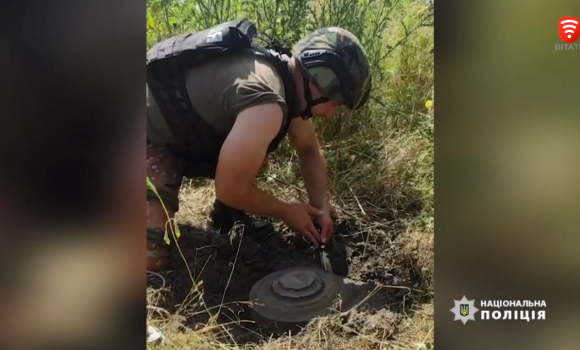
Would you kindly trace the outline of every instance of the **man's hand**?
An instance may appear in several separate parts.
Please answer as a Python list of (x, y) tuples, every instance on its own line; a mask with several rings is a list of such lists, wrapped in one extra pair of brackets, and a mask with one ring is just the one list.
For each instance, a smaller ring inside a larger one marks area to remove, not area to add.
[(318, 216), (316, 219), (317, 224), (321, 227), (321, 231), (320, 239), (323, 244), (329, 243), (328, 242), (333, 232), (334, 228), (333, 220), (332, 219), (330, 215), (329, 211), (324, 211), (322, 215)]
[(322, 243), (327, 243), (333, 231), (333, 223), (328, 209), (327, 188), (328, 183), (325, 162), (320, 149), (312, 122), (309, 120), (305, 121), (297, 118), (292, 121), (289, 132), (292, 145), (296, 148), (299, 159), (301, 172), (310, 201), (311, 205), (321, 210), (325, 213), (317, 217), (316, 220), (321, 229), (321, 239)]
[(297, 231), (305, 237), (309, 239), (315, 248), (319, 248), (320, 236), (312, 220), (312, 216), (320, 217), (324, 215), (324, 213), (317, 209), (305, 203), (293, 203), (286, 206), (281, 218), (287, 225)]

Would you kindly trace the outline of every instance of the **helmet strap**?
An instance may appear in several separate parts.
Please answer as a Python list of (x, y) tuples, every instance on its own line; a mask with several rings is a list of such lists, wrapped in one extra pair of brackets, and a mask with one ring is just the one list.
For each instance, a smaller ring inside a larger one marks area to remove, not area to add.
[(304, 95), (306, 103), (306, 107), (299, 115), (302, 119), (306, 120), (312, 118), (312, 107), (316, 106), (316, 105), (328, 102), (330, 100), (326, 97), (320, 97), (315, 100), (312, 99), (312, 95), (309, 86), (309, 81), (307, 77), (303, 75), (303, 83)]

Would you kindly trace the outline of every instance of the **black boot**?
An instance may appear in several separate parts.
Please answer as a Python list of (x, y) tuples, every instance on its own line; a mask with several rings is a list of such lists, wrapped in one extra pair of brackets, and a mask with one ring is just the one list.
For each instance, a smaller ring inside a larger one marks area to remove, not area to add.
[(216, 199), (210, 212), (208, 220), (208, 226), (212, 229), (224, 234), (228, 234), (236, 222), (241, 222), (244, 226), (244, 233), (249, 235), (253, 238), (258, 240), (263, 239), (275, 231), (271, 223), (264, 221), (254, 221), (244, 212), (231, 207)]

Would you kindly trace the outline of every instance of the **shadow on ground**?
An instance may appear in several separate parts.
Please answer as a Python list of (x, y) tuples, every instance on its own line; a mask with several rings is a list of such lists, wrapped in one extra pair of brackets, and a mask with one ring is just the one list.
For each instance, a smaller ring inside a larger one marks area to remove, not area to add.
[[(180, 250), (173, 249), (170, 267), (161, 274), (165, 277), (167, 290), (156, 304), (174, 314), (184, 315), (183, 326), (192, 329), (205, 325), (209, 319), (208, 310), (212, 314), (219, 312), (218, 323), (231, 325), (228, 336), (222, 338), (227, 342), (245, 343), (259, 340), (264, 333), (251, 319), (247, 300), (251, 288), (261, 278), (275, 271), (293, 266), (320, 266), (319, 258), (310, 243), (294, 233), (273, 233), (265, 237), (252, 237), (243, 234), (241, 228), (229, 236), (211, 233), (189, 226), (180, 226), (182, 234), (179, 244)], [(371, 237), (368, 231), (357, 229), (356, 225), (343, 222), (337, 226), (331, 242), (328, 246), (334, 274), (366, 284), (364, 288), (378, 284), (390, 286), (382, 288), (365, 306), (370, 309), (410, 314), (413, 301), (417, 299), (414, 293), (409, 289), (420, 284), (419, 277), (413, 273), (412, 264), (387, 237)], [(199, 293), (195, 293), (194, 280), (203, 290), (204, 306), (200, 302)]]

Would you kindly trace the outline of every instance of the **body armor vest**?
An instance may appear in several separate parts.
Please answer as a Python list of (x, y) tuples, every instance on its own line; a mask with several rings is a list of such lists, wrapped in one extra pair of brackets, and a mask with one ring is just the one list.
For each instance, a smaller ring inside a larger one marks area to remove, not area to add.
[(194, 109), (186, 89), (185, 78), (187, 70), (209, 62), (224, 55), (230, 55), (241, 51), (253, 50), (256, 55), (261, 55), (270, 61), (282, 78), (286, 94), (285, 99), (288, 106), (288, 114), (278, 134), (270, 144), (267, 153), (274, 152), (287, 133), (291, 120), (298, 115), (295, 109), (296, 89), (294, 79), (286, 61), (282, 60), (281, 54), (272, 49), (256, 45), (253, 40), (257, 34), (256, 25), (244, 18), (224, 23), (200, 32), (179, 35), (160, 42), (147, 52), (147, 83), (176, 141), (175, 144), (166, 145), (174, 154), (186, 162), (199, 164), (213, 173), (208, 176), (214, 175), (220, 150), (227, 135), (216, 131), (202, 119)]

